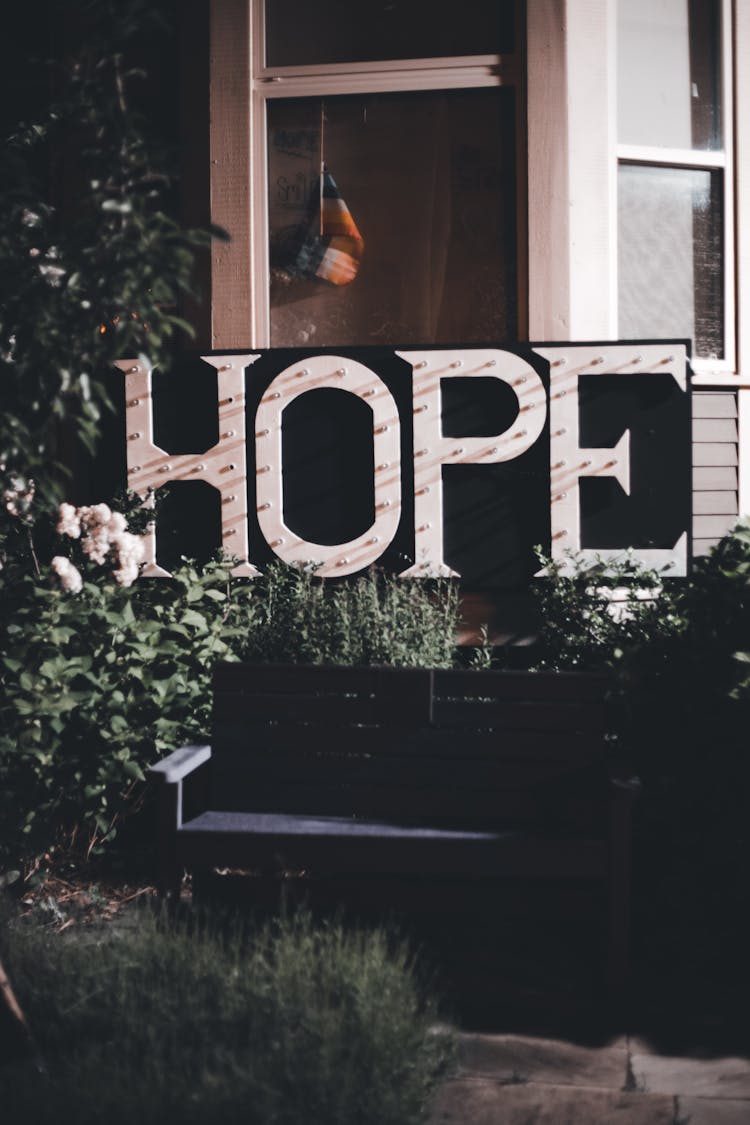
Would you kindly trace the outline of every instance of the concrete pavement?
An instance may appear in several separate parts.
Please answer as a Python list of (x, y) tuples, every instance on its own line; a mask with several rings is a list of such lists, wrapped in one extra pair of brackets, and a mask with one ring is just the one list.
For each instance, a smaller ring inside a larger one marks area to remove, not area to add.
[(462, 1033), (458, 1034), (458, 1072), (443, 1086), (432, 1108), (429, 1125), (610, 1125), (730, 1125), (750, 1125), (750, 1059), (730, 1056), (714, 1057), (703, 1053), (677, 1057), (661, 1054), (644, 1040), (623, 1036), (603, 1046), (592, 1047), (562, 1041), (521, 1036)]

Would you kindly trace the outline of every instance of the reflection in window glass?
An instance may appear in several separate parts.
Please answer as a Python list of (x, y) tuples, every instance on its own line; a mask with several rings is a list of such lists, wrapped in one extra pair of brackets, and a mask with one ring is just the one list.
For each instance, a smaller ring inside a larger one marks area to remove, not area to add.
[(618, 44), (618, 141), (625, 144), (706, 150), (722, 148), (720, 108), (719, 0), (618, 0), (617, 40)]
[(513, 18), (514, 0), (463, 0), (460, 9), (450, 0), (279, 0), (265, 0), (266, 64), (273, 67), (405, 59), (512, 53), (513, 49)]
[(622, 164), (619, 169), (619, 336), (625, 338), (687, 337), (694, 341), (695, 355), (708, 358), (723, 357), (722, 172)]
[[(516, 224), (514, 95), (511, 88), (275, 100), (268, 103), (271, 346), (440, 343), (502, 341), (517, 335)], [(323, 216), (335, 207), (334, 219), (345, 224), (334, 278), (322, 281), (318, 263), (325, 252), (328, 229), (321, 240), (320, 166), (322, 157), (328, 170), (324, 194), (340, 198), (323, 200)]]

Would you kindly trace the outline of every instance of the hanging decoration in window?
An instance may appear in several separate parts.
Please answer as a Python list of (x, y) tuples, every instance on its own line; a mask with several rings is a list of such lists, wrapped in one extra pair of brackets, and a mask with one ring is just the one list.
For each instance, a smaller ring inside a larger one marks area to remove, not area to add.
[(320, 175), (310, 194), (310, 202), (305, 220), (286, 232), (282, 244), (276, 247), (276, 262), (290, 278), (309, 279), (317, 278), (337, 286), (349, 285), (357, 275), (364, 252), (364, 241), (345, 201), (325, 161), (325, 142), (324, 138), (325, 108), (321, 101), (320, 159)]
[(323, 164), (317, 192), (313, 193), (313, 203), (306, 222), (298, 227), (299, 241), (294, 257), (286, 264), (286, 271), (295, 277), (308, 278), (316, 277), (338, 286), (351, 283), (357, 275), (364, 250), (364, 242), (332, 175)]

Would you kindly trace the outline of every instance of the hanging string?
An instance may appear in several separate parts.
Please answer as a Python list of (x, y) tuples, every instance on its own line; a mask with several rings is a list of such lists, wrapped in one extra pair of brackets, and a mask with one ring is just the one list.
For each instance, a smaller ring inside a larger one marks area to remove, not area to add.
[(323, 183), (325, 167), (325, 151), (324, 142), (325, 120), (325, 99), (321, 98), (320, 113), (320, 162), (319, 185), (319, 231), (321, 238), (323, 234)]

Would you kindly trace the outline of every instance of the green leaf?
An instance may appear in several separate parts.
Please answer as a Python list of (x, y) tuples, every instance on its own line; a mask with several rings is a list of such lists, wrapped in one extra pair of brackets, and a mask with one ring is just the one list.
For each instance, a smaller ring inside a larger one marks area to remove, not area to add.
[(145, 776), (141, 767), (133, 759), (123, 762), (123, 772), (130, 778), (141, 781), (145, 781)]
[(207, 629), (207, 621), (205, 617), (194, 610), (189, 609), (184, 611), (181, 617), (181, 622), (186, 625), (194, 627), (203, 630)]

